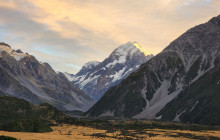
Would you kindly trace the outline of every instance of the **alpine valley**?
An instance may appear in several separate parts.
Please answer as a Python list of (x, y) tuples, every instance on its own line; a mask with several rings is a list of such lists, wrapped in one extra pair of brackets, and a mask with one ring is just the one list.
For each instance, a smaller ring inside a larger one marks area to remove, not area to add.
[(171, 43), (160, 53), (142, 65), (141, 65), (139, 69), (134, 72), (116, 86), (110, 88), (98, 102), (87, 112), (87, 116), (94, 117), (111, 116), (125, 118), (148, 119), (156, 119), (170, 121), (179, 121), (188, 123), (211, 124), (220, 125), (220, 55), (220, 16), (213, 18), (205, 24), (202, 24), (190, 29)]
[[(0, 96), (12, 96), (16, 98), (2, 98), (4, 102), (3, 106), (7, 104), (8, 100), (14, 100), (19, 103), (28, 101), (34, 104), (29, 106), (34, 106), (43, 103), (47, 103), (61, 110), (66, 112), (75, 110), (85, 112), (84, 117), (104, 117), (142, 119), (154, 119), (166, 121), (176, 121), (188, 123), (207, 124), (220, 125), (220, 42), (220, 16), (213, 18), (205, 24), (202, 24), (190, 29), (171, 43), (160, 53), (154, 56), (145, 50), (136, 42), (129, 42), (116, 48), (103, 62), (92, 61), (85, 64), (79, 72), (75, 75), (66, 73), (55, 72), (49, 64), (38, 61), (34, 56), (24, 53), (20, 50), (13, 50), (8, 44), (0, 43)], [(33, 111), (37, 114), (38, 107), (32, 107)], [(17, 98), (23, 99), (25, 100), (17, 101)]]
[(0, 136), (0, 140), (137, 140), (220, 140), (220, 14), (220, 0), (157, 0), (153, 1), (147, 0), (118, 0), (114, 1), (104, 0), (20, 0), (0, 0)]

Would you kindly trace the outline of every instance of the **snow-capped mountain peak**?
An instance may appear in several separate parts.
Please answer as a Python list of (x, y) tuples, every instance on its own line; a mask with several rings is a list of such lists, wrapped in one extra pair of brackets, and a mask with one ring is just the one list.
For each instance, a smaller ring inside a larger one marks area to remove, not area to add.
[(137, 42), (132, 42), (132, 44), (142, 52), (146, 55), (144, 56), (151, 55), (148, 51), (147, 51)]
[(146, 55), (150, 53), (145, 53), (146, 51), (136, 42), (127, 42), (126, 44), (122, 45), (117, 48), (102, 62), (101, 63), (92, 61), (85, 64), (79, 72), (75, 75), (75, 80), (74, 78), (73, 83), (77, 85), (80, 88), (88, 95), (93, 99), (97, 101), (109, 88), (113, 86), (118, 84), (121, 80), (125, 78), (133, 72), (139, 68), (139, 66), (149, 60), (154, 55)]
[(131, 55), (136, 52), (140, 50), (131, 42), (127, 42), (127, 43), (120, 46), (113, 51), (110, 56), (127, 56), (127, 55), (131, 54)]
[(85, 63), (82, 68), (92, 69), (92, 68), (96, 66), (101, 62), (95, 61), (92, 61)]
[(18, 61), (25, 57), (26, 56), (28, 55), (26, 53), (25, 55), (22, 51), (18, 50), (16, 51), (12, 49), (9, 45), (4, 43), (0, 43), (0, 58), (1, 56), (1, 52), (3, 51), (7, 52), (10, 56), (12, 56)]

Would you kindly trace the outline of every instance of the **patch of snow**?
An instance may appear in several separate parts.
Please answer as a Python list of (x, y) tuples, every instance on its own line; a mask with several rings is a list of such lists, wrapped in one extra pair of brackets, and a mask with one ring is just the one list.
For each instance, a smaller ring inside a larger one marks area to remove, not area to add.
[(18, 53), (13, 51), (11, 54), (11, 56), (12, 56), (18, 61), (27, 56), (27, 54), (22, 53)]
[(129, 52), (130, 52), (134, 49), (135, 50), (139, 50), (130, 42), (127, 43), (122, 45), (117, 48), (113, 51), (112, 55), (127, 56)]
[(159, 116), (154, 119), (159, 120), (162, 118), (162, 115)]
[(109, 82), (108, 82), (104, 85), (107, 86), (109, 85)]
[(180, 113), (177, 113), (174, 119), (173, 120), (173, 121), (180, 122), (180, 118), (179, 118), (182, 114), (186, 112), (186, 109)]
[(83, 80), (87, 77), (88, 73), (85, 75), (79, 76), (74, 79), (74, 81), (77, 81), (75, 84), (81, 83), (80, 84), (84, 81), (86, 80)]
[(112, 62), (107, 64), (106, 67), (106, 68), (110, 68), (108, 67), (113, 66), (119, 62), (116, 60), (115, 60)]
[(10, 54), (13, 50), (9, 47), (4, 45), (0, 45), (0, 53), (3, 51), (5, 51)]
[(106, 111), (106, 112), (100, 115), (100, 117), (105, 116), (114, 116), (114, 112), (108, 111)]
[[(203, 74), (204, 76), (204, 73), (208, 72), (210, 70), (215, 67), (214, 63), (216, 56), (216, 52), (212, 52), (211, 56), (212, 56), (211, 64), (209, 68), (205, 71), (201, 71), (201, 64), (203, 63), (200, 63), (200, 67), (196, 77), (192, 80), (190, 84), (194, 83), (195, 81), (199, 79)], [(202, 59), (203, 57), (202, 62), (206, 61), (204, 60), (208, 58), (207, 57), (203, 55), (202, 57)]]
[(76, 77), (66, 72), (63, 73), (69, 81), (73, 81), (75, 78)]
[(209, 70), (215, 67), (215, 66), (214, 62), (217, 55), (219, 55), (219, 52), (213, 51), (212, 50), (211, 57), (212, 57), (211, 64), (210, 68), (207, 70)]
[(132, 49), (131, 49), (129, 53), (130, 55), (131, 56), (138, 51), (140, 50), (138, 48), (134, 48)]
[(123, 72), (125, 71), (126, 67), (124, 67), (124, 68), (117, 72), (116, 74), (108, 76), (111, 78), (113, 78), (112, 82), (114, 82), (121, 79), (122, 77)]
[[(14, 51), (14, 50), (9, 47), (4, 45), (0, 45), (0, 55), (2, 51), (6, 51), (8, 54), (12, 56), (18, 61), (25, 57), (26, 56), (28, 55), (23, 53), (18, 53)], [(2, 57), (1, 54), (0, 57)]]
[(177, 91), (176, 91), (169, 95), (167, 94), (169, 93), (168, 90), (170, 86), (170, 82), (165, 80), (166, 81), (163, 81), (161, 85), (154, 94), (152, 99), (149, 102), (149, 106), (146, 106), (144, 110), (139, 114), (133, 117), (136, 118), (153, 119), (157, 118), (156, 117), (156, 115), (163, 107), (164, 109), (165, 105), (175, 98), (181, 91), (183, 86), (180, 84), (179, 83), (178, 87)]
[(83, 68), (87, 68), (90, 69), (98, 65), (99, 64), (101, 63), (97, 61), (89, 61), (91, 62), (87, 62), (87, 63), (83, 65)]
[(126, 75), (128, 74), (134, 69), (132, 68), (131, 68), (125, 72), (122, 77), (128, 76)]
[(197, 75), (190, 83), (191, 85), (193, 83), (201, 77), (205, 72), (203, 71), (201, 71), (201, 64), (198, 72)]
[(196, 102), (191, 109), (190, 112), (194, 110), (194, 109), (197, 105), (199, 102), (200, 101), (196, 101)]
[(97, 75), (93, 77), (90, 77), (87, 79), (83, 81), (82, 81), (80, 89), (81, 88), (82, 88), (88, 83), (92, 81), (97, 80), (100, 76), (101, 75)]
[(142, 98), (146, 101), (146, 107), (144, 108), (149, 108), (149, 104), (150, 104), (146, 97), (146, 93), (147, 91), (146, 86), (141, 90), (141, 94)]
[(146, 54), (148, 54), (148, 52), (136, 42), (129, 42), (125, 44), (120, 46), (114, 50), (110, 56), (117, 56), (119, 57), (118, 60), (114, 60), (114, 61), (106, 65), (106, 67), (109, 67), (118, 63), (121, 64), (126, 62), (127, 55), (128, 56), (132, 56), (134, 53), (139, 52)]
[(120, 56), (118, 60), (114, 60), (114, 61), (107, 64), (106, 67), (107, 68), (112, 67), (110, 66), (114, 66), (118, 63), (119, 64), (124, 64), (126, 61), (126, 56)]

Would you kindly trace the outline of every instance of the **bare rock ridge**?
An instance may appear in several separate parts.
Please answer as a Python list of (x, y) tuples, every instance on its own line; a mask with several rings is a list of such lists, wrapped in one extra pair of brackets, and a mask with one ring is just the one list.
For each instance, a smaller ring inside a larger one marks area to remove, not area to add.
[(34, 56), (24, 53), (20, 50), (14, 51), (9, 45), (4, 43), (0, 43), (0, 90), (4, 95), (17, 97), (18, 98), (24, 99), (35, 104), (37, 104), (45, 102), (50, 104), (62, 110), (78, 110), (85, 111), (93, 104), (93, 100), (82, 91), (76, 86), (72, 83), (61, 73), (57, 74), (51, 67), (49, 64), (39, 62)]
[(101, 98), (106, 91), (110, 88), (118, 84), (121, 80), (125, 78), (130, 74), (139, 68), (140, 64), (141, 65), (153, 57), (153, 55), (149, 53), (142, 47), (136, 42), (129, 42), (125, 44), (120, 46), (113, 51), (108, 58), (107, 58), (102, 62), (92, 61), (85, 64), (82, 68), (77, 74), (73, 76), (74, 75), (71, 76), (67, 74), (66, 75), (71, 81), (81, 89), (88, 95), (93, 99), (96, 101)]
[(204, 123), (213, 124), (220, 124), (220, 102), (219, 104), (220, 96), (220, 27), (220, 16), (213, 18), (205, 24), (202, 24), (190, 29), (170, 44), (160, 53), (145, 63), (136, 71), (123, 80), (117, 85), (109, 89), (99, 101), (87, 112), (87, 116), (94, 117), (109, 116), (135, 118), (152, 119), (159, 119), (173, 121), (177, 121), (206, 124)]

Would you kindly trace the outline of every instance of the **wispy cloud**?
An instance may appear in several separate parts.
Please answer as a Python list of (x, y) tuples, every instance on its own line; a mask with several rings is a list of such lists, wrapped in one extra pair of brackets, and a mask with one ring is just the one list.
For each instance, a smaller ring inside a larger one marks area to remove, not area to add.
[(154, 1), (148, 0), (140, 0), (136, 1), (132, 0), (72, 0), (23, 0), (0, 0), (0, 40), (10, 44), (16, 49), (19, 48), (36, 56), (39, 60), (48, 62), (57, 70), (62, 71), (75, 72), (86, 62), (92, 60), (102, 61), (106, 57), (118, 46), (129, 41), (138, 41), (150, 52), (157, 54), (173, 40), (183, 33), (189, 28), (198, 24), (205, 22), (212, 17), (220, 14), (220, 0), (158, 0)]

